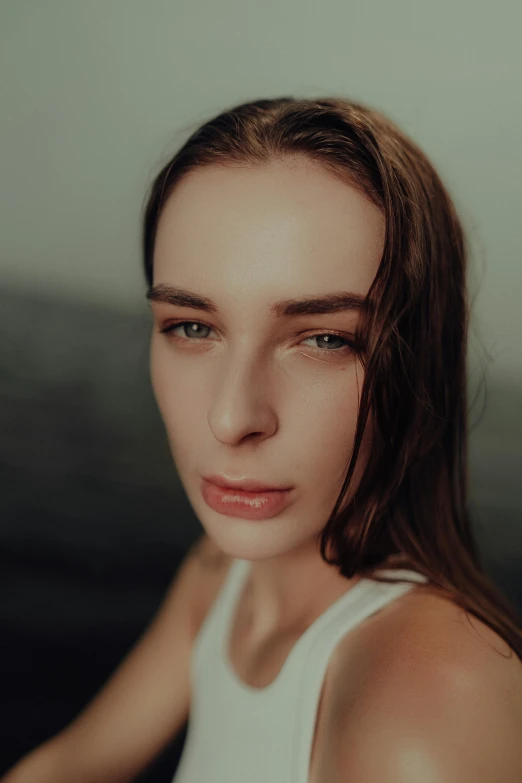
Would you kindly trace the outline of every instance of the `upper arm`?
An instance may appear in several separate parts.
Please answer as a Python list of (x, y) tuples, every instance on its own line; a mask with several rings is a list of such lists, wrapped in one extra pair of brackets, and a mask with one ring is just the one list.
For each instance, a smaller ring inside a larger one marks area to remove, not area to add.
[(202, 536), (190, 550), (179, 568), (158, 610), (145, 631), (101, 690), (73, 722), (51, 741), (59, 751), (63, 763), (76, 779), (119, 783), (132, 780), (176, 734), (188, 718), (190, 702), (190, 660), (192, 644), (197, 631), (198, 602), (202, 592), (201, 583), (205, 576), (205, 566), (201, 561), (208, 556), (207, 536)]
[(505, 660), (484, 646), (467, 641), (457, 633), (458, 652), (453, 653), (444, 641), (445, 655), (436, 635), (423, 633), (416, 638), (412, 635), (397, 643), (392, 654), (385, 652), (375, 659), (381, 665), (374, 664), (355, 694), (346, 692), (328, 717), (325, 745), (319, 763), (320, 779), (335, 783), (354, 781), (358, 783), (471, 783), (517, 783), (522, 780), (522, 668), (518, 659)]
[(519, 783), (522, 779), (522, 722), (520, 710), (513, 710), (510, 698), (478, 677), (475, 691), (455, 678), (433, 675), (422, 682), (417, 673), (409, 683), (406, 678), (389, 683), (380, 692), (374, 691), (351, 705), (351, 711), (339, 716), (337, 721), (330, 721), (325, 750), (321, 760), (322, 779), (337, 783), (352, 781), (359, 783), (486, 783)]

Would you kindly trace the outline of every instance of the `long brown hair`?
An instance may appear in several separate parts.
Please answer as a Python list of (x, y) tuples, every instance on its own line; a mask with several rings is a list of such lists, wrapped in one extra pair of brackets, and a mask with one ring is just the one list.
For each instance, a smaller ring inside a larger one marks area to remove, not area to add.
[[(225, 111), (198, 127), (154, 179), (144, 211), (143, 248), (146, 281), (152, 286), (155, 235), (163, 207), (177, 183), (193, 169), (211, 165), (244, 166), (297, 157), (314, 160), (348, 184), (357, 187), (381, 209), (386, 221), (384, 255), (367, 296), (367, 307), (357, 329), (356, 346), (364, 371), (353, 449), (341, 492), (327, 523), (319, 535), (321, 557), (348, 578), (358, 574), (389, 582), (377, 569), (406, 566), (424, 574), (428, 582), (495, 630), (522, 659), (522, 625), (514, 608), (486, 574), (473, 537), (468, 508), (467, 422), (468, 418), (466, 366), (469, 308), (466, 288), (467, 244), (454, 204), (429, 159), (413, 141), (380, 112), (344, 98), (298, 99), (284, 97), (245, 103)], [(370, 411), (372, 420), (370, 449), (364, 472), (353, 493), (349, 493), (365, 427)]]

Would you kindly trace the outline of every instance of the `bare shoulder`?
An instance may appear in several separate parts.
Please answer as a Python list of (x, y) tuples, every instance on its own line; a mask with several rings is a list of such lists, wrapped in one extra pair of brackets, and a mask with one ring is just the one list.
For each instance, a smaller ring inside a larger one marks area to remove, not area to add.
[(522, 662), (506, 641), (494, 630), (478, 617), (458, 605), (435, 588), (420, 584), (396, 602), (391, 604), (388, 616), (384, 615), (381, 630), (381, 634), (393, 635), (394, 644), (388, 647), (391, 660), (398, 662), (407, 660), (410, 666), (415, 664), (423, 674), (430, 671), (447, 673), (453, 677), (458, 671), (464, 679), (473, 683), (474, 677), (478, 676), (502, 689), (507, 684), (516, 689), (518, 696), (522, 696)]
[[(499, 634), (477, 617), (456, 604), (437, 590), (429, 586), (419, 585), (374, 615), (362, 626), (351, 653), (363, 657), (366, 664), (364, 676), (370, 690), (370, 683), (377, 683), (379, 689), (387, 683), (401, 687), (407, 682), (422, 682), (424, 694), (431, 683), (437, 690), (443, 680), (462, 690), (467, 687), (475, 693), (480, 683), (481, 689), (493, 690), (517, 708), (522, 719), (522, 661)], [(343, 657), (338, 670), (342, 679)], [(351, 658), (347, 654), (344, 659), (349, 667)]]
[[(419, 586), (371, 617), (340, 656), (336, 674), (335, 702), (330, 705), (327, 736), (322, 771), (332, 781), (344, 779), (339, 771), (362, 782), (380, 779), (407, 783), (428, 777), (435, 782), (496, 780), (511, 783), (522, 779), (522, 662), (501, 637), (486, 624), (428, 586)], [(396, 776), (388, 777), (391, 769)]]

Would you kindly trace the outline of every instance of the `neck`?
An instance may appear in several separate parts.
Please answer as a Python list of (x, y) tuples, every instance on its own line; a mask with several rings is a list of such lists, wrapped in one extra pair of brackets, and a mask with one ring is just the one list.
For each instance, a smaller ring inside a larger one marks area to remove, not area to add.
[(348, 579), (339, 574), (337, 567), (325, 563), (317, 550), (315, 539), (312, 544), (267, 559), (251, 561), (250, 569), (243, 594), (245, 617), (251, 633), (255, 636), (266, 636), (288, 628), (306, 623), (322, 612), (323, 608), (360, 580), (358, 576)]

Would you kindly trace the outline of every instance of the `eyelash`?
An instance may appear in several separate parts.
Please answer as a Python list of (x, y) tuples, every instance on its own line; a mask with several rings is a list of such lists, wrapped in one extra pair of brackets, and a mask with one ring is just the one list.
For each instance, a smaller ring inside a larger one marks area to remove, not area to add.
[[(344, 341), (347, 344), (338, 349), (316, 349), (323, 353), (332, 353), (343, 354), (351, 353), (355, 347), (355, 343), (342, 334), (337, 332), (322, 332), (307, 336), (304, 340), (312, 339), (326, 335), (336, 337)], [(190, 342), (192, 338), (183, 337), (173, 334), (174, 330), (183, 326), (196, 324), (212, 330), (208, 325), (198, 321), (181, 321), (172, 323), (163, 328), (159, 329), (159, 333), (166, 334), (171, 339), (181, 342)], [(205, 341), (205, 338), (197, 337), (193, 342)]]

